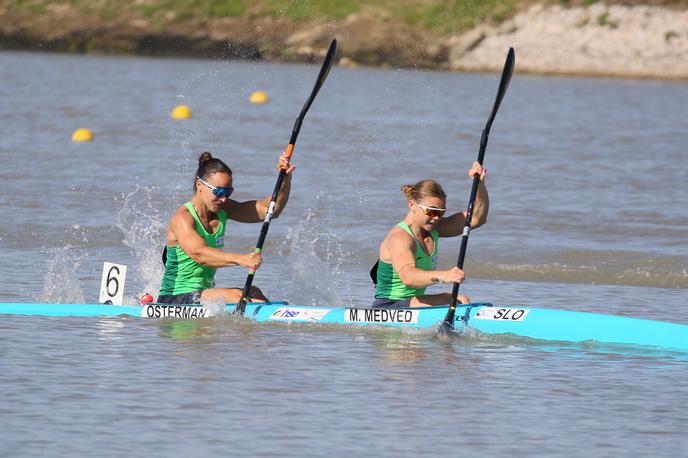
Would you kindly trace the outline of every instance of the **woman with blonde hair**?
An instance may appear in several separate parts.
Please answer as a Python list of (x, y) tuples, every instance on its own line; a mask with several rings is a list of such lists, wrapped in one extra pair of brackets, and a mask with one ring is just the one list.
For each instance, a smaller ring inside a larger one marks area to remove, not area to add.
[[(370, 275), (377, 285), (373, 307), (388, 308), (415, 307), (445, 305), (451, 303), (451, 293), (425, 294), (426, 287), (440, 283), (461, 283), (464, 279), (464, 272), (457, 267), (446, 270), (437, 270), (438, 237), (455, 237), (461, 235), (466, 221), (466, 211), (460, 212), (444, 217), (446, 210), (446, 195), (439, 183), (433, 180), (423, 180), (413, 185), (406, 185), (401, 188), (408, 202), (408, 212), (402, 221), (389, 231), (379, 248), (379, 258)], [(474, 162), (468, 173), (470, 177), (480, 176), (480, 181), (471, 219), (471, 229), (482, 226), (486, 221), (489, 208), (489, 197), (484, 183), (486, 172), (478, 162)], [(457, 299), (462, 303), (470, 303), (469, 298), (460, 294)]]

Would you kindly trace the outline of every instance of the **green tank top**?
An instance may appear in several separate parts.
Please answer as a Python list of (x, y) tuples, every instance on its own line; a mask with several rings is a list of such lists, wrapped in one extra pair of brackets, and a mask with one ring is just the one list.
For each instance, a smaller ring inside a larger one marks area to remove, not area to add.
[[(181, 248), (179, 244), (173, 247), (167, 247), (167, 256), (164, 273), (159, 295), (172, 295), (195, 292), (214, 287), (214, 276), (217, 269), (201, 265), (188, 256)], [(213, 234), (207, 233), (190, 201), (184, 204), (195, 221), (195, 230), (204, 240), (207, 246), (220, 249), (224, 247), (224, 238), (227, 216), (223, 209), (218, 212), (219, 225)]]
[[(411, 288), (407, 286), (400, 280), (396, 271), (394, 271), (392, 264), (387, 263), (379, 259), (377, 275), (376, 298), (383, 299), (400, 300), (420, 296), (425, 293), (426, 288)], [(434, 230), (429, 233), (433, 240), (434, 248), (432, 255), (426, 254), (410, 229), (406, 223), (402, 221), (395, 226), (400, 227), (413, 237), (416, 245), (414, 256), (416, 268), (428, 271), (434, 270), (436, 266), (438, 247), (438, 233)]]

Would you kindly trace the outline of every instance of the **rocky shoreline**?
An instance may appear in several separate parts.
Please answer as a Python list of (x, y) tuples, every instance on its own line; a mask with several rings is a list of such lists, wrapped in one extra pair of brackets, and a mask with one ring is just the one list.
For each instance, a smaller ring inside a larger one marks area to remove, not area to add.
[(677, 79), (688, 79), (688, 8), (678, 9), (661, 6), (626, 6), (597, 3), (590, 6), (568, 7), (549, 4), (537, 4), (498, 24), (484, 23), (465, 33), (453, 35), (407, 26), (375, 14), (351, 14), (341, 20), (314, 20), (296, 23), (280, 18), (217, 18), (200, 23), (192, 20), (159, 24), (149, 19), (135, 17), (106, 21), (98, 17), (84, 17), (65, 4), (56, 5), (38, 17), (27, 17), (5, 8), (0, 10), (0, 49), (31, 49), (55, 51), (251, 59), (292, 62), (316, 60), (323, 55), (332, 36), (340, 40), (339, 64), (347, 66), (363, 65), (472, 71), (493, 71), (501, 69), (507, 48), (512, 45), (517, 51), (518, 71), (522, 73)]
[(680, 11), (651, 6), (625, 6), (596, 4), (585, 8), (563, 8), (559, 6), (544, 7), (536, 5), (498, 26), (481, 26), (457, 39), (449, 55), (449, 67), (455, 70), (497, 70), (506, 46), (514, 46), (518, 52), (518, 68), (520, 72), (545, 74), (580, 75), (651, 78), (688, 79), (688, 10)]

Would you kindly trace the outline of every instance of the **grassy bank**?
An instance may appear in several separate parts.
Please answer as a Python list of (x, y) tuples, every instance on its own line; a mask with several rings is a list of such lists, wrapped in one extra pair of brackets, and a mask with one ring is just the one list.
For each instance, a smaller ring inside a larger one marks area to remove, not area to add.
[[(1, 0), (0, 5), (11, 11), (36, 16), (51, 14), (67, 8), (72, 8), (84, 15), (96, 15), (105, 20), (113, 20), (121, 16), (138, 17), (156, 19), (160, 22), (177, 22), (195, 19), (202, 20), (227, 17), (253, 19), (264, 17), (281, 18), (297, 22), (321, 19), (340, 20), (353, 13), (378, 15), (381, 20), (400, 19), (403, 23), (413, 26), (421, 26), (428, 29), (457, 30), (465, 29), (487, 20), (499, 22), (511, 15), (519, 9), (537, 3), (560, 4), (564, 6), (589, 5), (600, 2), (596, 0), (301, 0), (93, 0)], [(688, 5), (686, 0), (621, 0), (603, 2), (618, 4), (655, 4), (682, 6)]]
[(155, 5), (143, 6), (144, 14), (150, 17), (163, 15), (170, 11), (174, 11), (177, 18), (241, 17), (251, 19), (262, 17), (283, 18), (298, 22), (320, 19), (335, 20), (343, 19), (351, 14), (375, 14), (383, 21), (397, 19), (409, 26), (419, 26), (430, 29), (438, 28), (447, 30), (468, 28), (486, 19), (501, 20), (514, 12), (519, 1), (513, 0), (383, 0), (356, 1), (352, 0), (317, 0), (299, 1), (267, 0), (256, 2), (249, 0), (166, 0)]
[(485, 20), (500, 21), (513, 14), (518, 7), (537, 2), (524, 0), (368, 0), (364, 1), (348, 0), (152, 0), (145, 1), (127, 0), (66, 0), (61, 2), (52, 0), (2, 0), (0, 4), (10, 12), (37, 17), (54, 14), (69, 8), (82, 15), (99, 18), (105, 21), (115, 20), (120, 17), (153, 19), (157, 24), (180, 22), (192, 20), (201, 21), (217, 18), (242, 18), (250, 20), (267, 17), (285, 19), (296, 22), (319, 20), (340, 20), (353, 13), (375, 15), (382, 21), (398, 20), (406, 25), (447, 31), (467, 29)]

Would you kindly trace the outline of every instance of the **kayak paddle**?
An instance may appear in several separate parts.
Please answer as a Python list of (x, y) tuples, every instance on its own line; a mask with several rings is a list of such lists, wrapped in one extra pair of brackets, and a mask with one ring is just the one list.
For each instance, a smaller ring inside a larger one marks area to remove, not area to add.
[[(334, 38), (329, 48), (316, 81), (311, 93), (295, 122), (289, 143), (285, 150), (284, 154), (288, 161), (292, 154), (303, 120), (313, 101), (327, 77), (334, 62), (337, 46), (337, 42)], [(279, 192), (286, 174), (286, 170), (280, 170), (267, 212), (262, 227), (258, 241), (255, 249), (255, 253), (260, 253), (267, 235), (274, 211)], [(245, 310), (256, 269), (254, 268), (249, 271), (241, 297), (235, 309), (235, 314), (242, 316)]]
[[(491, 114), (482, 133), (478, 157), (477, 161), (482, 165), (488, 140), (489, 132), (503, 98), (506, 92), (513, 72), (515, 61), (515, 53), (513, 48), (509, 48), (507, 56), (502, 73), (500, 83)], [(466, 250), (469, 236), (474, 203), (477, 195), (478, 188), (480, 181), (480, 177), (477, 173), (474, 178), (466, 213), (465, 225), (463, 230), (457, 267), (463, 269)], [(460, 284), (455, 282), (453, 286), (451, 304), (443, 321), (439, 326), (438, 331), (441, 335), (446, 335), (453, 331), (454, 327), (455, 312)]]

